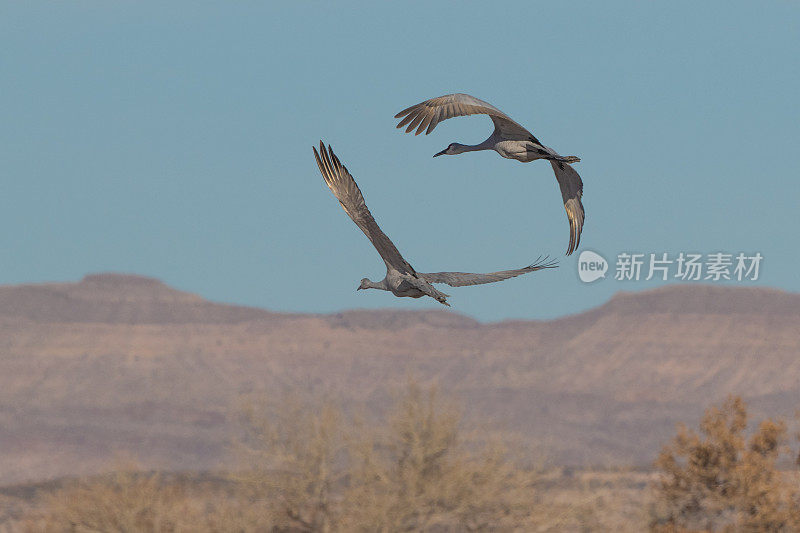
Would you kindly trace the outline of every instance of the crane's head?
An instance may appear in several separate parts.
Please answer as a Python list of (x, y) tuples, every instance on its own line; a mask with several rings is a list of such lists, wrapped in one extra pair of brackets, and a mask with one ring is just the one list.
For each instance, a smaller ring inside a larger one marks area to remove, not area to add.
[(462, 145), (455, 143), (451, 143), (447, 148), (435, 154), (434, 154), (433, 158), (442, 155), (454, 155), (459, 154), (464, 151), (460, 149)]
[(371, 288), (372, 282), (367, 278), (363, 278), (360, 283), (359, 288), (358, 286), (357, 290), (361, 290)]

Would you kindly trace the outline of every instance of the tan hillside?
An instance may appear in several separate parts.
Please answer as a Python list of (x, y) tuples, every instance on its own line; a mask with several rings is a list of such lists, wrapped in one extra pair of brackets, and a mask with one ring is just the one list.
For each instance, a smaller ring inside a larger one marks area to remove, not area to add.
[(226, 455), (232, 424), (229, 416), (243, 395), (288, 390), (323, 391), (380, 412), (394, 388), (411, 373), (463, 398), (468, 414), (491, 419), (499, 431), (537, 445), (553, 461), (563, 464), (648, 464), (673, 432), (675, 421), (693, 421), (710, 402), (735, 392), (747, 397), (757, 417), (760, 409), (789, 416), (800, 403), (800, 295), (768, 289), (685, 285), (617, 295), (606, 304), (588, 312), (551, 321), (517, 321), (485, 325), (451, 312), (352, 311), (329, 315), (287, 315), (254, 308), (218, 304), (173, 289), (156, 280), (132, 275), (98, 274), (76, 282), (0, 287), (0, 482), (6, 483), (102, 470), (119, 451), (129, 451), (146, 465), (170, 468), (200, 469), (217, 466)]

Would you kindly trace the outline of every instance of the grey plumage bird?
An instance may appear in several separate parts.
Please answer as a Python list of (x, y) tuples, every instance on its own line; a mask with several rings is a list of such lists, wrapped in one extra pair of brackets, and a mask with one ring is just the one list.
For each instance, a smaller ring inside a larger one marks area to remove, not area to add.
[(581, 160), (575, 156), (561, 156), (552, 149), (543, 145), (534, 135), (491, 104), (466, 94), (450, 94), (421, 102), (398, 113), (394, 118), (402, 118), (396, 128), (401, 128), (407, 125), (406, 133), (416, 129), (415, 136), (423, 132), (427, 135), (442, 121), (453, 117), (480, 114), (489, 115), (494, 125), (494, 130), (488, 139), (477, 145), (468, 145), (452, 143), (445, 149), (433, 156), (455, 155), (470, 151), (493, 150), (503, 157), (523, 162), (545, 159), (550, 162), (560, 187), (563, 201), (570, 225), (570, 239), (567, 251), (568, 256), (578, 247), (585, 217), (584, 210), (581, 200), (583, 189), (582, 179), (570, 164)]
[(381, 230), (366, 205), (362, 194), (353, 177), (337, 158), (330, 146), (326, 147), (320, 140), (319, 152), (313, 147), (315, 159), (327, 185), (339, 201), (345, 211), (372, 243), (385, 263), (387, 271), (385, 278), (377, 283), (363, 277), (357, 290), (372, 288), (390, 291), (396, 296), (417, 298), (428, 295), (444, 305), (449, 306), (447, 299), (448, 295), (436, 289), (432, 284), (442, 283), (455, 287), (496, 282), (538, 270), (557, 267), (556, 263), (550, 261), (545, 257), (524, 268), (481, 274), (454, 272), (419, 273), (405, 260), (392, 242)]

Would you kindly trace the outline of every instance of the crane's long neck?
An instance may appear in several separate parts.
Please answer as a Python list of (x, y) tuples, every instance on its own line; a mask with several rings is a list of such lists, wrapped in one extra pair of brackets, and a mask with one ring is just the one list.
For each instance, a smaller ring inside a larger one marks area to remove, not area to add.
[(377, 289), (384, 290), (390, 290), (387, 283), (386, 279), (384, 277), (384, 279), (378, 282), (374, 282), (370, 280), (367, 280), (367, 288)]
[(476, 145), (463, 145), (465, 144), (454, 143), (456, 150), (460, 153), (475, 151), (488, 150), (494, 149), (495, 143), (493, 137), (491, 137), (481, 143)]

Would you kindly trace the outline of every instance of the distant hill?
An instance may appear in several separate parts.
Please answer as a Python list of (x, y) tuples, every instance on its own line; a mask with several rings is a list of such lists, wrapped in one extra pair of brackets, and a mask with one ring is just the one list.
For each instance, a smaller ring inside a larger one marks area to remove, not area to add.
[(62, 283), (10, 286), (0, 287), (0, 316), (26, 318), (38, 322), (93, 322), (123, 324), (208, 323), (230, 323), (267, 318), (274, 314), (260, 309), (211, 303), (196, 295), (172, 289), (157, 279), (127, 274), (106, 273), (87, 275), (78, 283)]
[(129, 451), (147, 465), (178, 469), (201, 469), (217, 466), (225, 456), (233, 425), (230, 416), (243, 395), (291, 390), (325, 392), (348, 403), (365, 404), (376, 414), (408, 375), (439, 382), (442, 388), (463, 400), (467, 418), (487, 420), (510, 438), (535, 445), (554, 462), (577, 465), (647, 465), (679, 421), (692, 422), (710, 402), (735, 392), (745, 395), (758, 413), (789, 415), (800, 406), (800, 295), (769, 289), (722, 286), (676, 285), (638, 293), (620, 293), (595, 310), (551, 321), (515, 321), (487, 324), (448, 311), (351, 311), (328, 315), (281, 314), (255, 308), (214, 303), (167, 286), (155, 279), (123, 274), (95, 274), (77, 283), (51, 283), (0, 287), (0, 484), (99, 471), (120, 451)]

